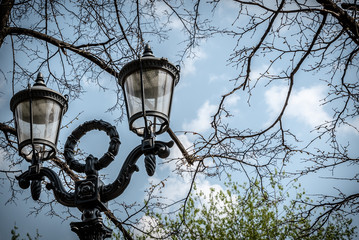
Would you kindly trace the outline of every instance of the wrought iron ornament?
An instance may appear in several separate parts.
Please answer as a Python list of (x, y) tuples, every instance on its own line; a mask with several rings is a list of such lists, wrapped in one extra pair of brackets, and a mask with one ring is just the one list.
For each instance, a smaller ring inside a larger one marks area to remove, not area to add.
[[(153, 175), (155, 171), (156, 161), (156, 155), (161, 158), (165, 158), (169, 156), (170, 150), (174, 143), (172, 141), (168, 142), (156, 141), (153, 136), (149, 136), (144, 139), (141, 144), (132, 150), (127, 157), (117, 178), (110, 184), (104, 185), (98, 176), (98, 171), (108, 166), (115, 158), (118, 153), (120, 144), (119, 135), (115, 127), (108, 123), (102, 120), (93, 120), (84, 123), (76, 128), (67, 139), (65, 146), (64, 156), (69, 167), (76, 172), (86, 174), (86, 180), (75, 181), (75, 191), (70, 192), (66, 191), (57, 174), (52, 170), (46, 167), (42, 167), (40, 163), (33, 162), (29, 169), (17, 177), (20, 187), (24, 189), (31, 187), (31, 193), (34, 200), (38, 200), (41, 192), (41, 182), (46, 177), (51, 182), (46, 185), (47, 190), (52, 190), (57, 201), (63, 205), (70, 207), (77, 207), (82, 213), (82, 222), (75, 222), (71, 223), (71, 229), (78, 235), (81, 240), (101, 240), (105, 238), (111, 237), (112, 230), (104, 225), (101, 216), (101, 212), (107, 211), (107, 202), (121, 195), (129, 184), (133, 173), (140, 170), (136, 164), (138, 159), (143, 155), (145, 156), (145, 164), (146, 170), (149, 176)], [(94, 130), (104, 131), (110, 137), (110, 141), (108, 151), (99, 159), (91, 155), (87, 156), (85, 164), (81, 163), (75, 159), (74, 149), (80, 139), (88, 132)]]

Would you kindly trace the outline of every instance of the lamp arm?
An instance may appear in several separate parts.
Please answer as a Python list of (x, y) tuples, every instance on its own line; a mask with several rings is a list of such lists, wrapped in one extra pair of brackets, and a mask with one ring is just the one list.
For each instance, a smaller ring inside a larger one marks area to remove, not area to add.
[[(143, 145), (139, 145), (130, 152), (125, 161), (120, 171), (118, 176), (114, 182), (110, 184), (102, 186), (100, 191), (101, 201), (106, 202), (115, 198), (121, 195), (127, 187), (129, 185), (132, 175), (135, 171), (137, 172), (140, 170), (136, 164), (139, 158), (143, 155), (145, 155), (145, 163), (147, 169), (147, 164), (148, 159), (155, 161), (155, 155), (157, 155), (161, 158), (165, 158), (169, 156), (170, 150), (168, 149), (174, 145), (173, 141), (167, 142), (155, 141), (154, 147), (150, 149), (144, 149)], [(152, 169), (153, 173), (148, 175), (152, 176), (154, 172), (154, 169)], [(148, 174), (150, 172), (146, 169)], [(155, 162), (152, 164), (155, 165)]]
[(51, 182), (46, 185), (46, 187), (48, 190), (52, 189), (56, 200), (61, 204), (68, 207), (76, 207), (75, 202), (75, 194), (72, 192), (67, 192), (58, 176), (54, 171), (50, 169), (42, 166), (38, 173), (34, 174), (29, 170), (16, 177), (19, 183), (19, 186), (23, 189), (29, 188), (31, 181), (31, 190), (32, 196), (34, 200), (38, 200), (40, 196), (41, 190), (41, 182), (46, 176)]
[(130, 152), (125, 161), (116, 180), (111, 184), (106, 185), (101, 188), (100, 192), (101, 200), (102, 202), (106, 202), (115, 198), (122, 194), (127, 187), (131, 179), (132, 175), (134, 171), (138, 172), (139, 170), (138, 166), (136, 164), (137, 160), (141, 157), (143, 153), (141, 144), (139, 145)]

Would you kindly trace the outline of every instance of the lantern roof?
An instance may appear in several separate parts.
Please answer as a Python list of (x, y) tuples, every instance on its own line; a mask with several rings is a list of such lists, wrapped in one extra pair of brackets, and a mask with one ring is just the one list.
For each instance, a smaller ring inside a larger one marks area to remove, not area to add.
[(10, 101), (10, 108), (13, 113), (15, 109), (18, 104), (30, 98), (37, 99), (42, 98), (47, 99), (51, 99), (57, 102), (62, 106), (63, 106), (64, 112), (66, 112), (68, 107), (68, 98), (64, 96), (56, 91), (47, 87), (43, 79), (43, 76), (41, 72), (39, 72), (35, 81), (34, 85), (31, 87), (30, 86), (26, 89), (20, 91), (14, 95)]
[(119, 74), (118, 79), (119, 84), (123, 87), (125, 77), (135, 72), (140, 70), (142, 66), (142, 70), (161, 69), (166, 71), (173, 75), (175, 84), (176, 86), (179, 81), (179, 76), (180, 76), (178, 67), (169, 62), (168, 59), (164, 58), (159, 58), (155, 57), (149, 45), (150, 44), (146, 44), (142, 57), (139, 59), (134, 60), (126, 64), (121, 70)]

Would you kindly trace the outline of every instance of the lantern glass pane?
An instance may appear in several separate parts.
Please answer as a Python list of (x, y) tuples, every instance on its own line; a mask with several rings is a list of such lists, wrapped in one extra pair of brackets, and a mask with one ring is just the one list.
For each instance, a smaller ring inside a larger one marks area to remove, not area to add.
[[(33, 99), (32, 102), (33, 119), (32, 130), (33, 138), (35, 145), (35, 149), (38, 154), (47, 154), (45, 153), (52, 149), (48, 147), (46, 143), (49, 143), (56, 146), (57, 137), (62, 115), (62, 109), (60, 105), (56, 102), (50, 99)], [(31, 140), (30, 109), (30, 102), (26, 101), (18, 104), (15, 110), (15, 116), (17, 123), (18, 138), (19, 144), (27, 140)], [(22, 149), (22, 153), (25, 155), (31, 154), (32, 148), (31, 143)]]
[[(173, 76), (166, 71), (159, 69), (152, 69), (143, 71), (144, 94), (144, 108), (146, 112), (148, 123), (152, 128), (158, 130), (158, 126), (165, 122), (157, 117), (151, 117), (151, 113), (156, 112), (162, 114), (168, 118), (170, 109), (172, 95), (173, 83)], [(141, 87), (140, 71), (137, 71), (128, 76), (125, 80), (124, 86), (126, 92), (126, 96), (129, 118), (138, 113), (142, 113)], [(144, 128), (144, 119), (138, 119), (133, 124), (133, 128)]]

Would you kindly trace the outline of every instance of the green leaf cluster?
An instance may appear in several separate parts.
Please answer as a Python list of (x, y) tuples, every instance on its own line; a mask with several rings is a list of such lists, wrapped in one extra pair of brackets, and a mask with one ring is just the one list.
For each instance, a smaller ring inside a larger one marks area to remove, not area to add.
[[(289, 192), (284, 190), (283, 186), (272, 178), (269, 185), (264, 189), (257, 180), (247, 186), (232, 182), (230, 178), (225, 184), (227, 190), (210, 189), (209, 193), (196, 189), (189, 197), (183, 211), (177, 212), (171, 216), (163, 212), (148, 212), (147, 216), (151, 218), (151, 231), (149, 234), (153, 237), (167, 239), (261, 239), (300, 239), (311, 240), (336, 239), (340, 240), (345, 239), (355, 239), (356, 235), (356, 227), (351, 226), (352, 220), (344, 217), (337, 213), (331, 215), (328, 221), (324, 222), (320, 221), (314, 222), (319, 213), (318, 211), (309, 215), (300, 214), (306, 212), (307, 205), (298, 203), (304, 201), (310, 201), (310, 199), (304, 199), (304, 192), (299, 186), (294, 186), (290, 189), (297, 192), (295, 200), (285, 200), (289, 198)], [(149, 239), (148, 235), (135, 236), (140, 239)]]
[[(11, 233), (11, 240), (20, 240), (20, 234), (18, 233), (17, 232), (18, 228), (15, 223), (13, 230), (12, 228)], [(36, 230), (36, 234), (33, 238), (28, 232), (26, 235), (26, 239), (22, 238), (21, 239), (22, 240), (39, 240), (41, 236), (38, 231), (38, 229)]]

